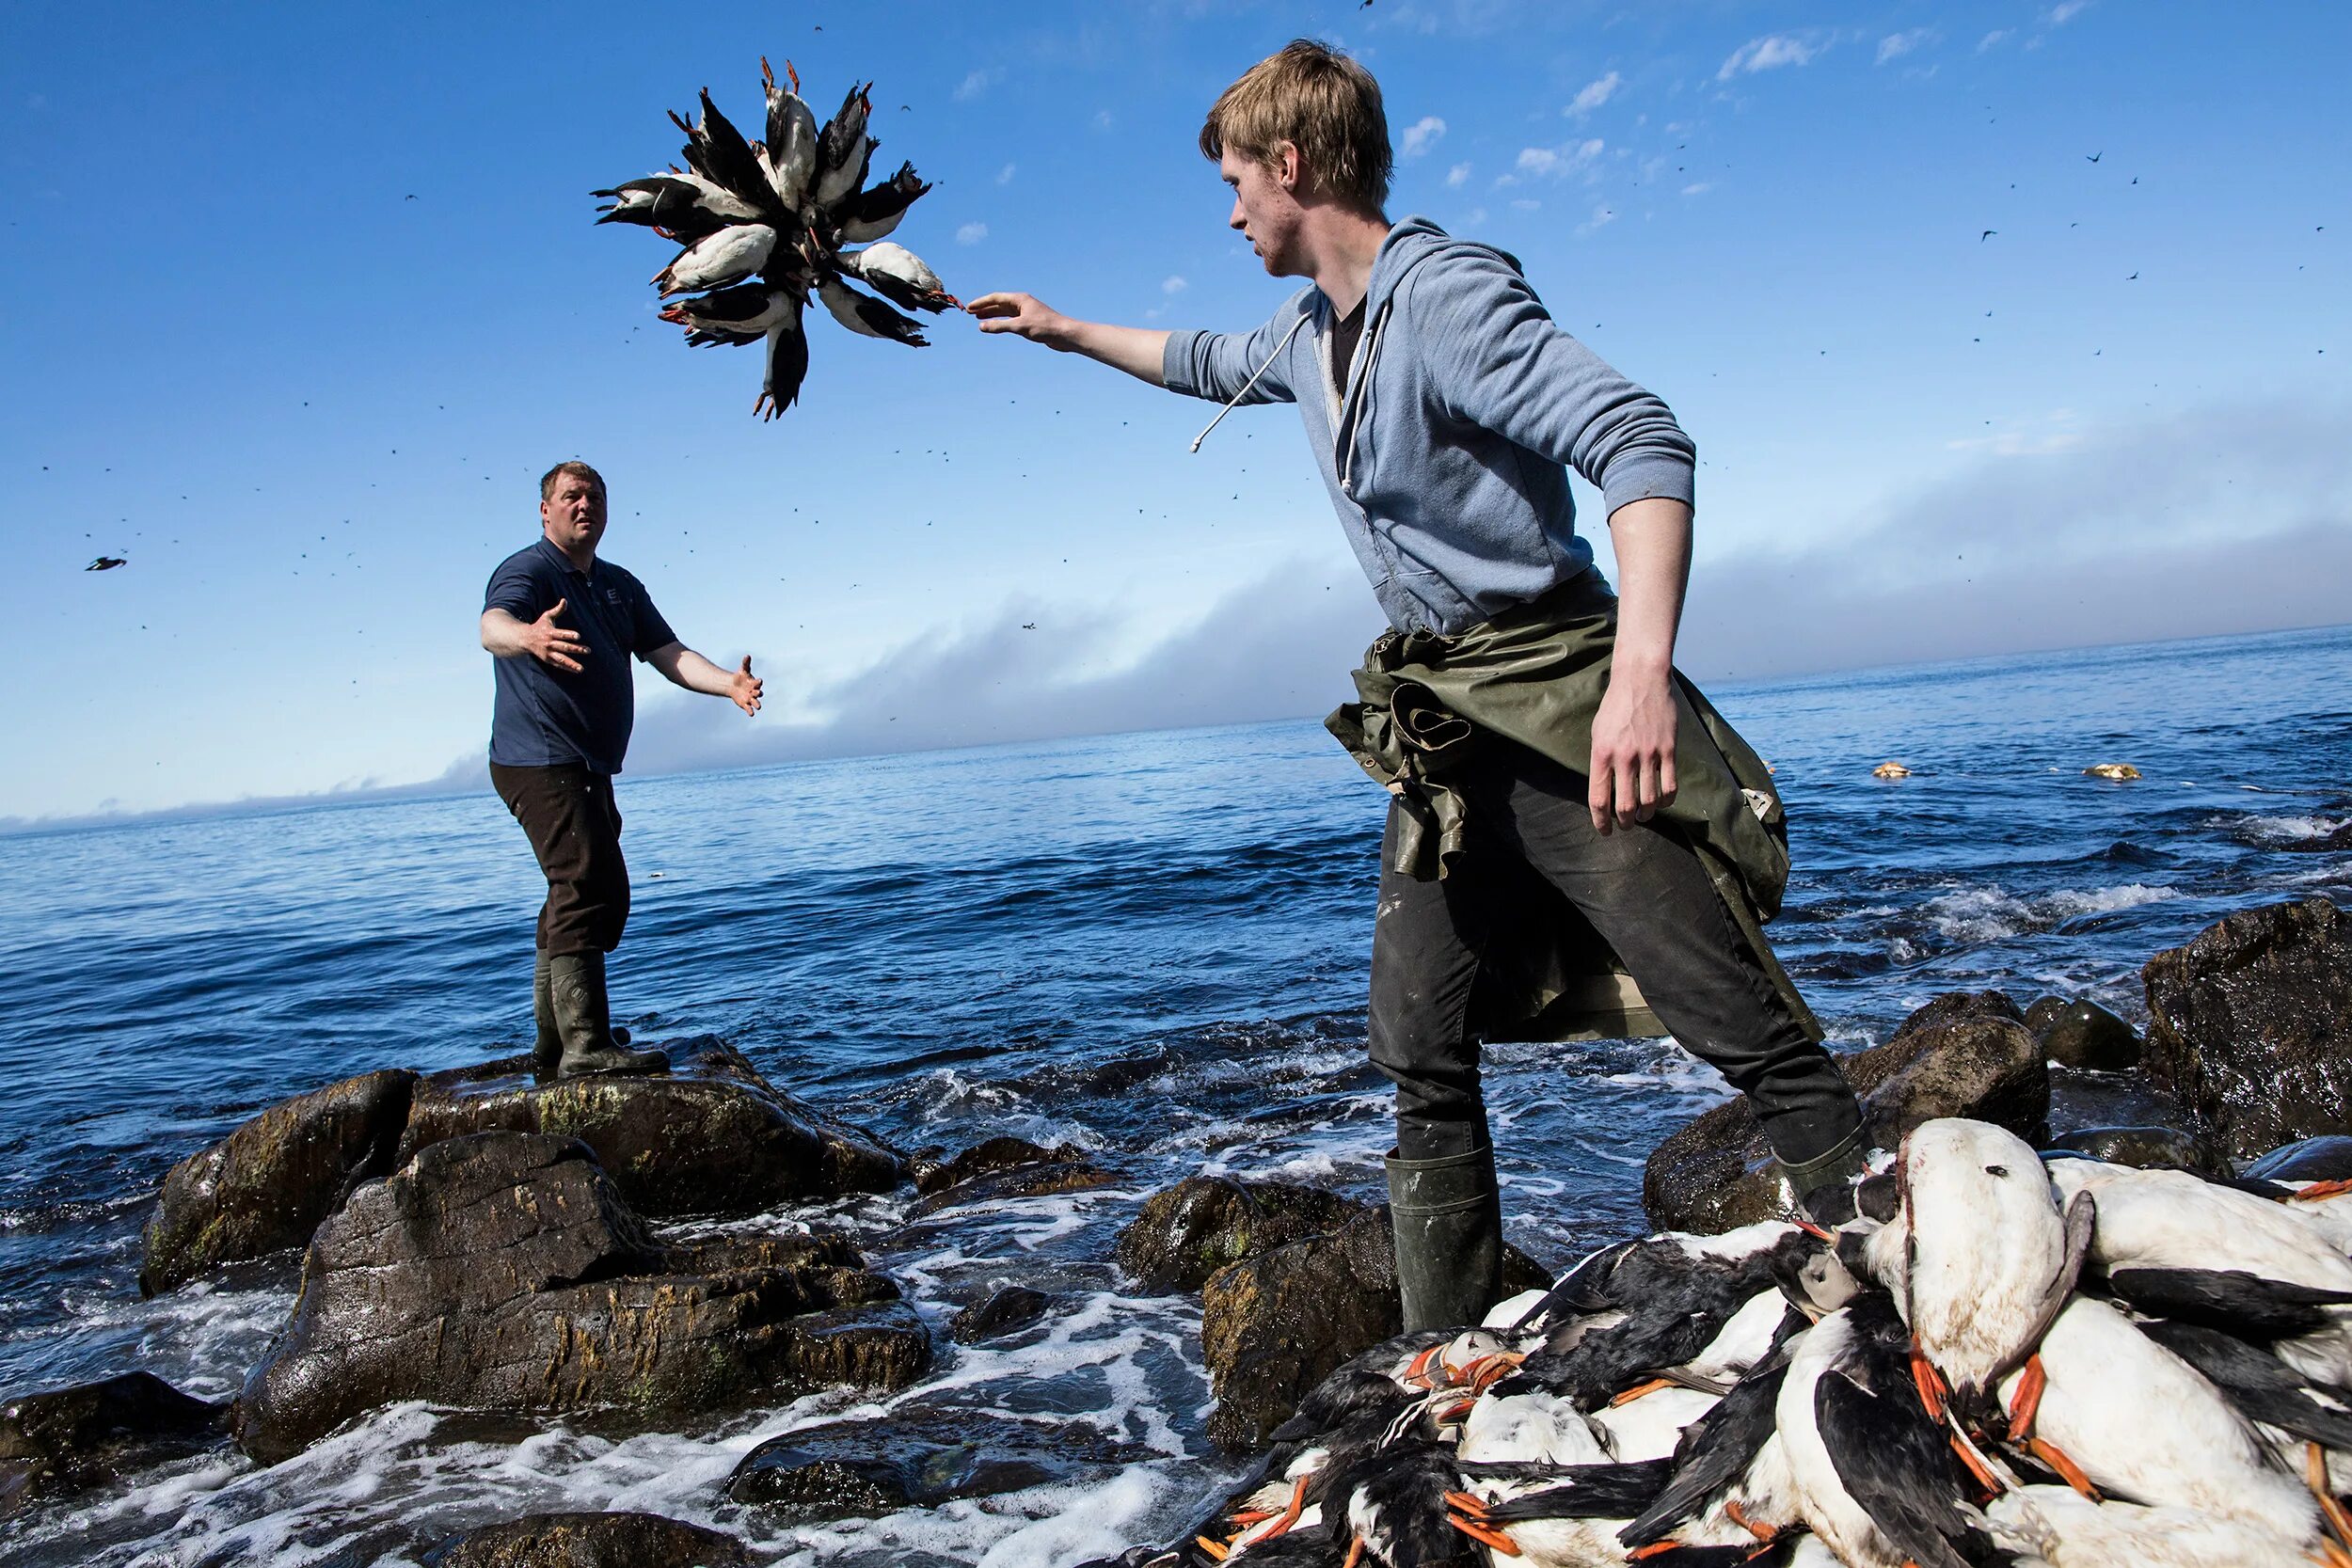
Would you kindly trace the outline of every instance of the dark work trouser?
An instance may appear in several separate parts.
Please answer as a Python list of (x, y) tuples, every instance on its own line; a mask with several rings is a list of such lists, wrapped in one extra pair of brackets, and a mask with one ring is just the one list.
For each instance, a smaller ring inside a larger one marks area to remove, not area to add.
[(576, 764), (543, 767), (510, 767), (490, 764), (492, 785), (524, 830), (549, 887), (537, 922), (537, 947), (551, 956), (612, 951), (620, 941), (629, 909), (630, 888), (620, 845), (622, 819), (613, 794), (612, 777)]
[(1645, 824), (1601, 835), (1591, 824), (1585, 778), (1517, 743), (1487, 734), (1453, 781), (1467, 799), (1470, 827), (1468, 851), (1442, 880), (1421, 881), (1393, 869), (1391, 856), (1401, 807), (1392, 803), (1383, 849), (1370, 990), (1370, 1057), (1396, 1085), (1399, 1150), (1406, 1160), (1438, 1158), (1478, 1147), (1487, 1139), (1476, 1039), (1468, 1026), (1470, 1004), (1495, 909), (1497, 883), (1522, 863), (1567, 898), (1614, 949), (1658, 1017), (1680, 1043), (1722, 1072), (1748, 1099), (1775, 1154), (1789, 1164), (1823, 1155), (1854, 1130), (1860, 1119), (1853, 1093), (1831, 1057), (1798, 1026), (1730, 918), (1694, 849)]

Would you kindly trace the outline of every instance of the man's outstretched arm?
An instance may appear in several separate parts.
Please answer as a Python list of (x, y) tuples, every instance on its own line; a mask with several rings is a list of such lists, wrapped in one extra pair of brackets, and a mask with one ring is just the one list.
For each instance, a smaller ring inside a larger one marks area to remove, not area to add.
[(1163, 361), (1168, 332), (1078, 321), (1057, 312), (1031, 295), (1020, 293), (991, 293), (968, 303), (967, 309), (980, 320), (980, 329), (987, 333), (1012, 333), (1061, 352), (1074, 352), (1124, 372), (1155, 387), (1164, 387)]
[(646, 661), (672, 682), (688, 690), (728, 698), (748, 715), (755, 715), (760, 707), (763, 682), (752, 673), (750, 655), (743, 657), (739, 670), (723, 670), (680, 641), (673, 641), (644, 655)]

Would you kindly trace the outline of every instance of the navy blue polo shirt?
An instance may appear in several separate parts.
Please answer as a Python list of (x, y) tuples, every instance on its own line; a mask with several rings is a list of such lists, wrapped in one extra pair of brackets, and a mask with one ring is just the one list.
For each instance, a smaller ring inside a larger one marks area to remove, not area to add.
[(525, 623), (534, 622), (560, 600), (566, 606), (555, 624), (575, 631), (590, 649), (578, 673), (554, 669), (527, 654), (493, 659), (496, 691), (489, 759), (502, 766), (530, 767), (580, 764), (604, 775), (620, 772), (633, 723), (633, 679), (628, 656), (642, 657), (677, 639), (634, 575), (600, 558), (583, 574), (545, 536), (501, 562), (488, 582), (484, 610), (499, 609)]

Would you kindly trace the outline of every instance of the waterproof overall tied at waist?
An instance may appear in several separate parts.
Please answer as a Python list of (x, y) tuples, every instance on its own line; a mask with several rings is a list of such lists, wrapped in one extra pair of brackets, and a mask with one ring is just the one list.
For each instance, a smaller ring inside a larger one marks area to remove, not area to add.
[[(1391, 630), (1373, 642), (1354, 678), (1359, 700), (1334, 710), (1326, 725), (1372, 777), (1391, 791), (1405, 813), (1392, 848), (1396, 869), (1423, 880), (1443, 877), (1467, 847), (1467, 805), (1447, 774), (1473, 752), (1483, 730), (1527, 747), (1581, 776), (1589, 772), (1594, 721), (1608, 683), (1616, 625), (1616, 597), (1596, 573), (1587, 573), (1543, 596), (1454, 636)], [(1818, 1041), (1823, 1031), (1764, 941), (1762, 927), (1778, 911), (1789, 871), (1784, 810), (1766, 766), (1693, 684), (1677, 671), (1671, 683), (1677, 714), (1675, 798), (1648, 824), (1692, 847), (1760, 967), (1808, 1037)], [(1560, 895), (1530, 882), (1526, 918), (1498, 925), (1507, 934), (1486, 958), (1476, 1006), (1478, 1028), (1489, 1038), (1565, 1039), (1663, 1034), (1613, 952)]]

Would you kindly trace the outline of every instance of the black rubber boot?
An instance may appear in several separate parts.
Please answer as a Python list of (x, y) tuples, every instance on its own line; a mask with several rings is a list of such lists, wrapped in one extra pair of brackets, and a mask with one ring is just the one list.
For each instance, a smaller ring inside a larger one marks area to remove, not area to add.
[(549, 958), (549, 990), (553, 1016), (563, 1042), (556, 1077), (565, 1079), (590, 1075), (640, 1075), (667, 1072), (670, 1064), (665, 1054), (658, 1050), (631, 1050), (615, 1041), (611, 1028), (603, 953), (558, 954)]
[(1391, 1152), (1386, 1165), (1404, 1328), (1408, 1331), (1477, 1324), (1501, 1295), (1502, 1245), (1500, 1197), (1490, 1144), (1467, 1152), (1431, 1160), (1406, 1161)]
[(563, 1046), (552, 1006), (549, 975), (550, 958), (543, 948), (535, 956), (533, 980), (533, 1008), (536, 1032), (532, 1053), (533, 1080), (543, 1084), (553, 1081), (558, 1073)]
[(1856, 1181), (1866, 1174), (1872, 1150), (1859, 1127), (1820, 1156), (1797, 1164), (1776, 1162), (1802, 1216), (1825, 1228), (1834, 1228), (1857, 1217)]

